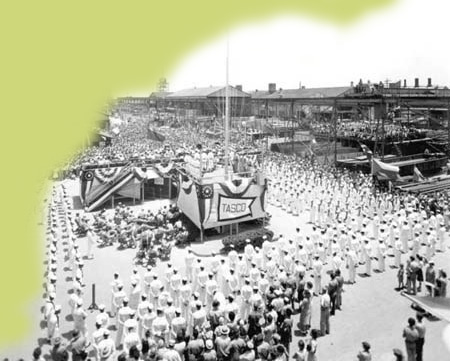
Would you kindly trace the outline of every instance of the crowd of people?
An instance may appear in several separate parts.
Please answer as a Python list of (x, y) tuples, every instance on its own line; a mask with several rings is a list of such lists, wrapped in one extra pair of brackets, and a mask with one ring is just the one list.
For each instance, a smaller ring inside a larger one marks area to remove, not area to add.
[[(380, 140), (381, 135), (379, 129), (376, 124), (367, 122), (347, 122), (341, 121), (337, 123), (336, 135), (340, 138), (349, 138), (357, 140), (361, 142), (370, 141), (376, 141), (378, 132), (378, 140)], [(425, 138), (427, 132), (410, 126), (406, 126), (402, 124), (386, 124), (384, 127), (384, 137), (386, 142), (399, 142)], [(335, 131), (333, 123), (328, 120), (327, 121), (311, 122), (310, 129), (314, 134), (324, 136), (334, 137)]]
[[(303, 291), (297, 288), (297, 272), (303, 278), (305, 270), (286, 258), (288, 243), (280, 239), (276, 245), (265, 241), (260, 251), (247, 244), (244, 255), (231, 251), (226, 258), (217, 256), (207, 265), (189, 249), (185, 262), (185, 272), (181, 277), (179, 268), (168, 264), (162, 279), (150, 265), (141, 277), (136, 267), (129, 283), (131, 287), (130, 293), (124, 292), (124, 282), (117, 273), (113, 276), (111, 307), (107, 315), (105, 305), (100, 305), (94, 331), (91, 336), (95, 358), (103, 360), (121, 359), (119, 348), (130, 358), (137, 353), (147, 359), (177, 359), (201, 360), (205, 359), (218, 360), (241, 359), (244, 354), (250, 360), (257, 358), (287, 360), (293, 325), (292, 316), (296, 308), (294, 300), (299, 301), (304, 320), (304, 331), (308, 331), (311, 322), (306, 300), (312, 298), (312, 282), (303, 282)], [(53, 345), (51, 358), (60, 359), (69, 353), (59, 334), (59, 315), (62, 307), (54, 304), (56, 287), (54, 273), (57, 267), (56, 251), (63, 238), (69, 243), (66, 260), (74, 275), (73, 291), (69, 300), (73, 322), (73, 339), (69, 342), (73, 360), (84, 359), (88, 356), (86, 314), (83, 304), (83, 266), (74, 234), (78, 226), (69, 212), (61, 217), (53, 204), (51, 208), (51, 228), (49, 247), (50, 260), (48, 272), (47, 299), (44, 310), (49, 342)], [(54, 194), (56, 198), (60, 197), (59, 206), (69, 210), (71, 206), (63, 188)], [(311, 331), (311, 340), (305, 349), (312, 355), (316, 352), (318, 332)], [(282, 257), (287, 262), (283, 276), (279, 274), (280, 268), (276, 266)], [(108, 327), (109, 323), (115, 325), (114, 342)]]
[[(212, 139), (206, 136), (207, 130), (199, 126), (195, 127), (191, 125), (174, 129), (166, 127), (164, 131), (165, 138), (164, 142), (151, 140), (148, 136), (148, 130), (154, 123), (154, 119), (130, 119), (117, 127), (117, 133), (112, 139), (110, 145), (92, 146), (84, 149), (65, 166), (63, 172), (66, 177), (77, 178), (83, 166), (102, 166), (124, 164), (132, 162), (137, 165), (152, 161), (169, 162), (175, 160), (182, 160), (201, 168), (203, 172), (212, 172), (219, 163), (223, 165), (224, 152), (222, 142), (216, 139)], [(230, 162), (235, 170), (240, 173), (248, 171), (255, 156), (246, 156), (248, 148), (246, 143), (239, 133), (233, 137), (233, 148), (230, 153)]]
[[(110, 304), (100, 304), (93, 324), (88, 324), (85, 304), (84, 261), (79, 249), (80, 238), (87, 237), (87, 257), (92, 259), (94, 247), (116, 243), (124, 247), (136, 247), (137, 251), (152, 250), (174, 240), (173, 235), (185, 233), (178, 208), (171, 206), (154, 213), (142, 209), (138, 211), (122, 205), (111, 211), (101, 211), (89, 219), (75, 213), (65, 185), (55, 186), (49, 205), (48, 228), (48, 260), (46, 276), (46, 299), (43, 311), (51, 359), (56, 361), (93, 359), (104, 361), (127, 360), (210, 361), (298, 360), (316, 361), (320, 339), (333, 332), (333, 316), (342, 308), (344, 288), (358, 282), (357, 271), (362, 268), (365, 276), (372, 277), (374, 269), (382, 273), (390, 266), (397, 269), (398, 289), (408, 293), (446, 297), (447, 270), (434, 268), (435, 254), (447, 251), (450, 221), (449, 194), (445, 192), (418, 196), (377, 189), (370, 176), (317, 163), (312, 159), (269, 153), (261, 164), (269, 179), (267, 202), (294, 216), (307, 215), (313, 232), (293, 226), (295, 236), (287, 237), (280, 234), (271, 241), (265, 240), (260, 248), (247, 244), (243, 253), (231, 252), (206, 258), (197, 255), (188, 247), (183, 264), (153, 264), (148, 262), (150, 254), (143, 255), (145, 268), (134, 267), (131, 278), (124, 279), (118, 272), (112, 275)], [(150, 143), (135, 125), (129, 125), (111, 146), (88, 150), (73, 163), (73, 169), (87, 163), (98, 164), (119, 159), (131, 160), (136, 154), (141, 157), (170, 157), (180, 154), (179, 149), (195, 158), (200, 149), (208, 149), (219, 158), (222, 154), (221, 145), (197, 138), (186, 141), (189, 129), (173, 131), (165, 144)], [(73, 332), (69, 341), (63, 338), (60, 331), (61, 305), (56, 304), (57, 270), (61, 267), (69, 267), (73, 279), (68, 301)], [(415, 319), (409, 320), (404, 332), (405, 352), (409, 360), (421, 360), (425, 330), (421, 313)], [(355, 349), (357, 360), (372, 360), (371, 344), (364, 340), (360, 353)], [(63, 261), (56, 256), (63, 243), (67, 244)], [(392, 351), (399, 361), (405, 354), (398, 348)], [(294, 331), (301, 335), (296, 346), (292, 344)], [(42, 356), (36, 348), (36, 360)]]

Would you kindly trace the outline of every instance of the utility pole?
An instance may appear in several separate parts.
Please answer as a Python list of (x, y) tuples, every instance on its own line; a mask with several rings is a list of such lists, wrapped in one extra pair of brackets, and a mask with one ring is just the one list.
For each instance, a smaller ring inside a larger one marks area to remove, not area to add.
[(387, 112), (387, 105), (382, 99), (381, 108), (382, 123), (381, 125), (382, 129), (381, 130), (381, 157), (382, 161), (384, 161), (384, 157), (385, 139), (385, 120)]
[(293, 155), (294, 153), (294, 143), (295, 139), (294, 122), (294, 113), (293, 115), (294, 107), (294, 101), (292, 101), (291, 104), (291, 110), (290, 114), (291, 116), (292, 140), (291, 149)]
[(225, 112), (225, 125), (224, 129), (225, 141), (225, 179), (228, 180), (229, 178), (229, 41), (227, 37), (226, 61), (226, 79)]
[(337, 101), (335, 98), (333, 107), (334, 133), (334, 164), (336, 167), (337, 161)]
[(447, 122), (447, 137), (448, 135), (447, 142), (447, 156), (450, 157), (450, 143), (449, 145), (450, 139), (450, 101), (448, 101), (447, 106), (447, 117), (448, 115)]

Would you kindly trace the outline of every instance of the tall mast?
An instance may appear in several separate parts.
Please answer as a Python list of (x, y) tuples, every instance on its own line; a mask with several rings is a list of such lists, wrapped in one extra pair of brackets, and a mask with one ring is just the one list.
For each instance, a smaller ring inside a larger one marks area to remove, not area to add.
[(225, 136), (225, 178), (228, 179), (229, 175), (229, 120), (230, 122), (229, 115), (229, 40), (227, 36), (226, 67), (226, 80), (225, 103), (225, 126), (224, 130)]

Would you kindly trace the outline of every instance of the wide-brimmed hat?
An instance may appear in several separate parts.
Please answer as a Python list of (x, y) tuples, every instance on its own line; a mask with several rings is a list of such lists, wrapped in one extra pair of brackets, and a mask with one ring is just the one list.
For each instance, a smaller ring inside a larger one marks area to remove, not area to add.
[(226, 325), (224, 325), (220, 327), (220, 334), (223, 335), (228, 335), (230, 331), (229, 327)]

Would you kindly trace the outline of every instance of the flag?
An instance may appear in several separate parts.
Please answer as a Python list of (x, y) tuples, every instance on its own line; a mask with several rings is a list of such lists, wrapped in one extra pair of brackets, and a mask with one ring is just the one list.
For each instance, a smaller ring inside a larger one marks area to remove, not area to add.
[(369, 161), (371, 160), (373, 156), (373, 152), (364, 144), (360, 144), (361, 147), (363, 152), (366, 156)]
[(425, 181), (425, 178), (420, 171), (415, 165), (414, 167), (413, 180), (416, 182), (421, 182)]
[(383, 180), (395, 180), (399, 178), (399, 167), (386, 163), (383, 162), (377, 159), (373, 158), (372, 161), (372, 175), (374, 175), (378, 177), (378, 179)]

